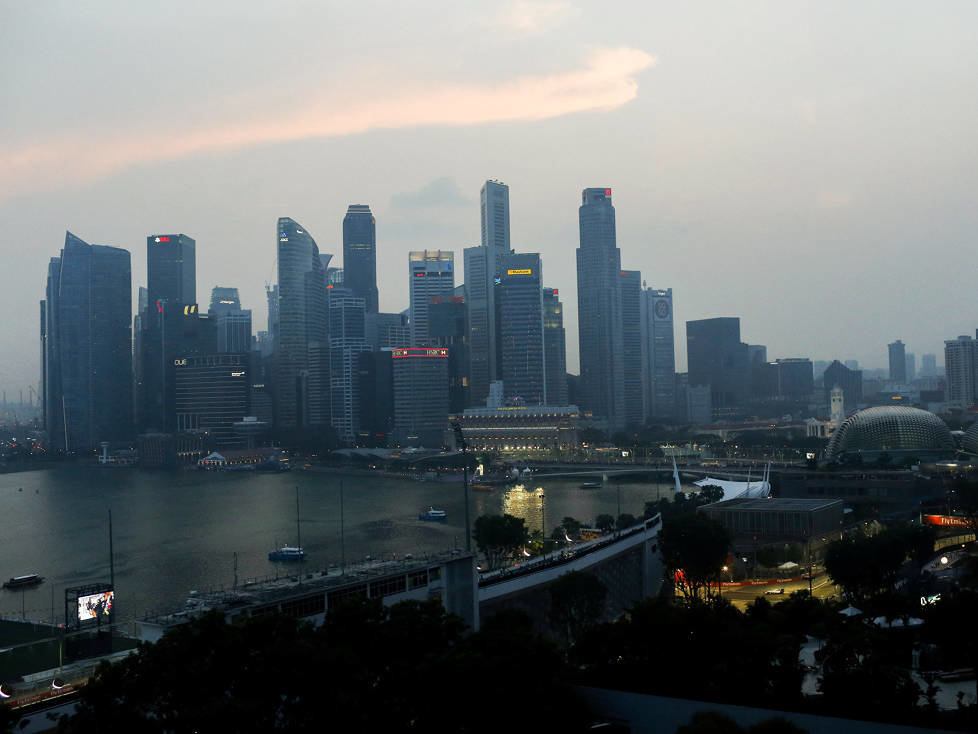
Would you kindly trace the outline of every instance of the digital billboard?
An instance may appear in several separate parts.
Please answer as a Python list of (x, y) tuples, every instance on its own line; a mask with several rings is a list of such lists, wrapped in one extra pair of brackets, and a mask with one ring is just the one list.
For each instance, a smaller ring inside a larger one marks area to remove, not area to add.
[(114, 590), (108, 590), (77, 597), (77, 611), (79, 623), (91, 620), (97, 620), (101, 618), (108, 619), (114, 603)]

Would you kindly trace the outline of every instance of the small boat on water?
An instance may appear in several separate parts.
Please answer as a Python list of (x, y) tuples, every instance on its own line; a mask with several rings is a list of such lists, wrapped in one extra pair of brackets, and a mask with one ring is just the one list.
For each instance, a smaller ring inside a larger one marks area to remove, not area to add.
[(267, 558), (271, 561), (302, 561), (305, 557), (305, 552), (300, 546), (284, 546), (269, 553)]
[(36, 573), (32, 573), (19, 576), (12, 577), (7, 581), (3, 583), (3, 588), (12, 589), (36, 585), (43, 582), (43, 577)]
[(426, 521), (445, 521), (447, 517), (446, 511), (429, 507), (428, 510), (419, 514), (419, 520)]
[(276, 549), (268, 554), (269, 561), (299, 562), (304, 561), (306, 555), (301, 546), (298, 487), (296, 487), (296, 518), (297, 540), (296, 546), (284, 546)]
[(580, 489), (598, 489), (602, 487), (602, 484), (599, 482), (585, 482), (580, 485)]

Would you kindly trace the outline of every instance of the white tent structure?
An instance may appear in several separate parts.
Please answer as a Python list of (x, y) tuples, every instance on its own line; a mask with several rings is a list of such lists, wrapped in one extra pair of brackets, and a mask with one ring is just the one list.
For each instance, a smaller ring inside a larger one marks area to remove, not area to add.
[(717, 479), (709, 477), (694, 482), (695, 486), (703, 487), (709, 485), (719, 486), (723, 491), (722, 501), (737, 498), (765, 498), (769, 496), (771, 488), (769, 479), (770, 475), (770, 463), (766, 466), (761, 482), (751, 482), (749, 471), (746, 482)]

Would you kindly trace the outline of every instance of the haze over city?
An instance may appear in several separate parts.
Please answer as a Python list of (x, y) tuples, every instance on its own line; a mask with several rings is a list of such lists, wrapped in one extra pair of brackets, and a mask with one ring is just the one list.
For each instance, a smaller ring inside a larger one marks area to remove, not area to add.
[(196, 240), (199, 299), (215, 284), (240, 288), (243, 307), (255, 309), (255, 329), (264, 328), (264, 285), (275, 282), (275, 221), (285, 215), (305, 224), (323, 251), (342, 259), (341, 221), (349, 203), (368, 203), (376, 217), (380, 310), (398, 312), (407, 306), (407, 251), (414, 249), (461, 249), (479, 242), (479, 187), (489, 177), (510, 185), (513, 248), (541, 253), (545, 283), (564, 293), (568, 371), (578, 371), (574, 251), (578, 244), (577, 209), (582, 188), (605, 185), (614, 189), (622, 267), (639, 271), (650, 286), (675, 289), (677, 369), (685, 368), (685, 320), (739, 315), (745, 341), (767, 344), (769, 358), (858, 359), (865, 368), (886, 365), (886, 343), (900, 337), (914, 353), (942, 353), (943, 342), (976, 326), (967, 302), (976, 262), (970, 239), (978, 219), (973, 201), (978, 179), (975, 6), (823, 3), (670, 6), (629, 3), (594, 5), (558, 1), (501, 3), (476, 10), (447, 3), (326, 5), (298, 2), (267, 8), (178, 3), (157, 9), (101, 3), (7, 4), (0, 13), (0, 140), (0, 252), (8, 264), (0, 276), (7, 318), (0, 327), (0, 386), (14, 392), (38, 381), (37, 303), (43, 296), (45, 269), (69, 229), (84, 240), (131, 250), (133, 289), (146, 282), (145, 237), (153, 232), (185, 232)]

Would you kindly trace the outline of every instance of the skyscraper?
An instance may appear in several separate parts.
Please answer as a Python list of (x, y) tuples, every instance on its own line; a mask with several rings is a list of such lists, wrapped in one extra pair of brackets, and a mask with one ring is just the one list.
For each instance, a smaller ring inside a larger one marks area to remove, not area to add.
[(568, 390), (566, 370), (566, 338), (558, 289), (542, 288), (543, 305), (546, 395), (548, 405), (563, 406), (568, 404)]
[(587, 188), (582, 191), (582, 204), (579, 211), (580, 247), (576, 250), (580, 365), (580, 401), (582, 410), (606, 421), (609, 429), (615, 431), (623, 429), (625, 417), (622, 316), (620, 252), (616, 245), (615, 213), (609, 188)]
[(547, 404), (545, 366), (541, 261), (538, 253), (509, 254), (503, 258), (498, 289), (499, 338), (501, 359), (501, 374), (505, 399), (520, 398), (527, 405)]
[(906, 361), (905, 346), (900, 339), (888, 345), (889, 367), (889, 379), (894, 382), (901, 383), (906, 383)]
[(356, 296), (348, 288), (335, 288), (329, 291), (329, 339), (331, 422), (342, 440), (352, 443), (359, 429), (358, 410), (359, 370), (359, 354), (370, 349), (365, 337), (364, 299)]
[(643, 339), (642, 344), (645, 387), (643, 391), (645, 397), (647, 419), (669, 421), (677, 418), (673, 302), (672, 289), (656, 289), (648, 287), (642, 290)]
[(216, 330), (216, 349), (218, 353), (248, 354), (252, 348), (252, 313), (250, 309), (241, 309), (238, 288), (215, 287), (212, 291), (208, 316), (212, 321)]
[(937, 372), (936, 355), (932, 354), (923, 354), (921, 361), (921, 377), (932, 377), (937, 376)]
[(950, 406), (965, 409), (972, 407), (978, 400), (978, 341), (967, 335), (962, 335), (953, 340), (945, 340), (945, 370), (947, 382), (947, 402)]
[(448, 299), (454, 294), (454, 253), (450, 251), (431, 250), (409, 252), (409, 269), (410, 317), (413, 343), (417, 346), (422, 346), (428, 343), (428, 306), (432, 297), (439, 296)]
[(277, 221), (278, 280), (278, 333), (274, 372), (274, 391), (277, 425), (282, 428), (329, 424), (327, 313), (325, 273), (317, 245), (311, 236), (300, 224), (284, 216)]
[(150, 308), (155, 308), (158, 300), (165, 300), (169, 303), (181, 306), (196, 303), (195, 240), (183, 234), (147, 236), (147, 273), (148, 299)]
[(851, 369), (836, 359), (824, 371), (822, 380), (826, 404), (830, 401), (832, 389), (837, 388), (842, 389), (845, 404), (854, 410), (862, 401), (862, 371)]
[(488, 247), (496, 253), (501, 254), (507, 253), (511, 249), (510, 234), (509, 187), (501, 182), (493, 180), (489, 180), (484, 183), (480, 193), (481, 215), (481, 245)]
[(690, 387), (710, 385), (712, 406), (715, 416), (730, 412), (744, 404), (748, 396), (749, 378), (748, 345), (740, 341), (740, 323), (737, 317), (723, 317), (701, 320), (687, 321), (687, 343), (688, 383)]
[(131, 270), (130, 252), (122, 249), (88, 244), (68, 231), (59, 257), (52, 258), (49, 265), (45, 300), (42, 307), (45, 354), (42, 362), (44, 370), (44, 413), (48, 444), (52, 449), (69, 452), (85, 452), (95, 449), (101, 441), (124, 441), (132, 439)]
[(355, 297), (364, 298), (366, 313), (376, 313), (378, 309), (378, 293), (376, 275), (376, 227), (375, 220), (368, 205), (350, 205), (343, 221), (343, 253), (344, 287), (349, 289)]
[(623, 383), (625, 407), (625, 424), (629, 426), (643, 425), (645, 418), (645, 401), (643, 393), (642, 330), (641, 300), (642, 284), (640, 271), (621, 270), (622, 311), (623, 359)]
[(444, 444), (444, 433), (448, 427), (449, 403), (448, 376), (448, 348), (403, 348), (392, 350), (394, 421), (393, 431), (395, 442), (402, 446), (423, 446), (427, 448), (439, 448)]

